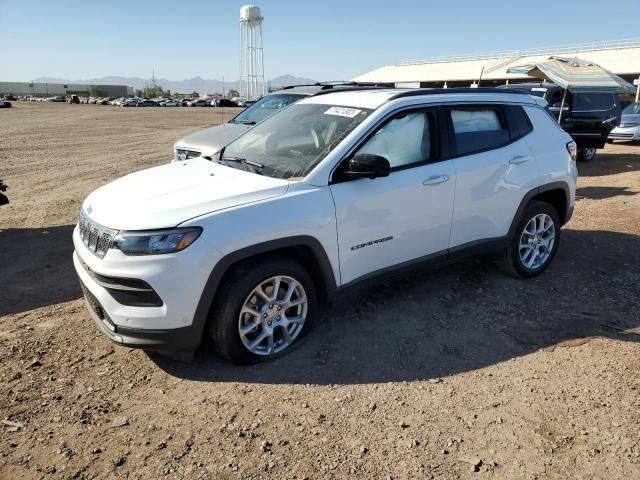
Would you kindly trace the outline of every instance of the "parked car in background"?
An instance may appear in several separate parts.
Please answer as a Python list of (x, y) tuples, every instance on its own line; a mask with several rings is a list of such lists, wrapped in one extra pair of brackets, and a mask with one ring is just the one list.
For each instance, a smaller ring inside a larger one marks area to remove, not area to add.
[(239, 105), (235, 102), (229, 99), (225, 99), (224, 98), (220, 99), (215, 99), (211, 101), (211, 106), (214, 107), (238, 107)]
[(180, 100), (181, 107), (182, 106), (189, 106), (189, 103), (194, 99), (190, 98), (184, 98)]
[(95, 103), (98, 104), (103, 105), (107, 105), (111, 102), (117, 98), (114, 97), (104, 97)]
[(633, 96), (629, 94), (623, 94), (593, 91), (587, 92), (575, 92), (567, 91), (563, 106), (563, 97), (566, 91), (559, 86), (549, 82), (537, 82), (533, 83), (513, 84), (497, 87), (499, 88), (508, 88), (544, 98), (549, 103), (549, 111), (558, 119), (562, 107), (561, 127), (570, 134), (578, 146), (578, 161), (590, 161), (596, 156), (596, 149), (603, 149), (611, 131), (620, 124), (623, 108), (633, 102)]
[(142, 99), (136, 98), (127, 98), (122, 102), (120, 106), (125, 107), (136, 107), (141, 100)]
[(0, 108), (8, 108), (12, 107), (12, 103), (3, 98), (1, 98), (0, 101)]
[(149, 99), (142, 99), (144, 100), (140, 100), (137, 104), (138, 107), (157, 107), (158, 105), (156, 101)]
[(187, 106), (194, 107), (206, 107), (210, 106), (210, 104), (208, 100), (204, 99), (193, 99), (187, 103)]
[(620, 125), (611, 131), (608, 138), (609, 142), (613, 143), (614, 140), (640, 142), (640, 102), (634, 102), (626, 107), (622, 112)]
[[(221, 355), (240, 364), (258, 363), (284, 354), (308, 332), (319, 315), (319, 304), (340, 293), (412, 269), (436, 265), (475, 254), (495, 254), (506, 272), (525, 279), (541, 274), (553, 261), (561, 243), (561, 227), (572, 217), (577, 177), (575, 143), (545, 110), (546, 102), (528, 95), (492, 89), (381, 90), (373, 91), (338, 91), (320, 96), (310, 96), (276, 113), (227, 145), (216, 157), (157, 166), (116, 180), (91, 193), (83, 203), (78, 224), (73, 233), (73, 260), (93, 323), (105, 336), (124, 346), (186, 354), (198, 348), (206, 335)], [(407, 293), (400, 288), (396, 293), (399, 302)], [(370, 332), (373, 342), (380, 332)]]
[(160, 106), (167, 107), (176, 107), (181, 106), (181, 101), (177, 99), (167, 99), (159, 103)]
[(295, 102), (310, 96), (323, 94), (342, 89), (371, 88), (367, 86), (349, 83), (347, 84), (321, 84), (305, 86), (288, 87), (263, 97), (225, 124), (216, 126), (196, 132), (180, 139), (174, 145), (174, 160), (185, 160), (203, 155), (208, 156), (216, 153), (229, 142), (248, 130), (258, 123), (271, 115)]

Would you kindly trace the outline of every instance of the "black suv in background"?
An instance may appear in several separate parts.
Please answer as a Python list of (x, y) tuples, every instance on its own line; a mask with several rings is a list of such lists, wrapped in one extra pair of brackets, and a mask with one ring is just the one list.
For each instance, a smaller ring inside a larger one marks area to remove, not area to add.
[(633, 95), (607, 92), (567, 92), (564, 107), (561, 106), (565, 90), (556, 84), (544, 82), (531, 82), (533, 83), (512, 84), (499, 87), (522, 91), (528, 94), (544, 98), (549, 103), (549, 111), (558, 119), (562, 107), (561, 127), (572, 136), (578, 147), (578, 161), (591, 161), (595, 156), (596, 150), (604, 147), (609, 134), (620, 122), (622, 110), (634, 101)]

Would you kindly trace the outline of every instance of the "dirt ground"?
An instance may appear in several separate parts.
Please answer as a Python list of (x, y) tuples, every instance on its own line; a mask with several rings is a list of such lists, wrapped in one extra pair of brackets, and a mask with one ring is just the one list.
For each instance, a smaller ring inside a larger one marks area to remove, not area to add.
[(231, 110), (191, 108), (139, 108), (14, 102), (14, 108), (0, 111), (0, 175), (8, 184), (11, 203), (0, 208), (0, 419), (0, 479), (231, 479), (250, 478), (299, 479), (348, 478), (377, 479), (635, 479), (640, 475), (640, 146), (612, 144), (590, 164), (581, 164), (577, 204), (573, 219), (563, 230), (562, 245), (553, 265), (540, 277), (522, 282), (503, 275), (487, 260), (475, 260), (376, 287), (356, 298), (329, 307), (301, 348), (276, 361), (255, 367), (235, 367), (205, 350), (189, 365), (113, 345), (97, 331), (86, 311), (71, 263), (71, 234), (83, 199), (92, 189), (129, 172), (169, 161), (173, 142), (182, 135), (231, 117)]

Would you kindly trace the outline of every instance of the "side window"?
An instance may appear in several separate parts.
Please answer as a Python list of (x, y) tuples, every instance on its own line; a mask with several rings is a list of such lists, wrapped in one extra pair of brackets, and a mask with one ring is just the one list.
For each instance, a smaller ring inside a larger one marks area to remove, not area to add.
[(586, 93), (582, 93), (574, 94), (573, 107), (573, 112), (603, 111), (606, 111), (612, 108), (615, 102), (613, 93), (595, 92), (588, 92)]
[(385, 157), (389, 161), (391, 168), (401, 167), (430, 160), (432, 156), (431, 126), (432, 121), (428, 112), (415, 112), (396, 117), (389, 121), (372, 136), (363, 146), (359, 148), (356, 154), (373, 154)]
[(507, 121), (512, 141), (519, 139), (527, 135), (533, 131), (533, 126), (522, 106), (518, 105), (505, 105), (503, 107), (506, 114)]
[(454, 107), (449, 110), (452, 124), (455, 143), (455, 155), (467, 155), (488, 150), (502, 146), (510, 142), (510, 133), (505, 124), (499, 107)]

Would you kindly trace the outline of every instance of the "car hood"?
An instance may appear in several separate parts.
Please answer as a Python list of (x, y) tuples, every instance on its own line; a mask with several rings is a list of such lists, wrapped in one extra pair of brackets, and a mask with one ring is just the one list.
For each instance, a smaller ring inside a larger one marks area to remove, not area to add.
[(87, 197), (82, 206), (89, 217), (103, 226), (118, 230), (141, 230), (173, 227), (195, 217), (216, 211), (281, 195), (287, 191), (289, 183), (287, 180), (276, 179), (217, 164), (200, 158), (186, 161), (176, 162), (129, 174), (96, 190)]
[(640, 123), (640, 114), (623, 114), (621, 117), (621, 123)]
[(231, 123), (227, 123), (196, 132), (182, 138), (175, 143), (174, 148), (183, 148), (202, 152), (202, 155), (211, 155), (217, 153), (220, 149), (245, 132), (253, 126), (249, 125)]

